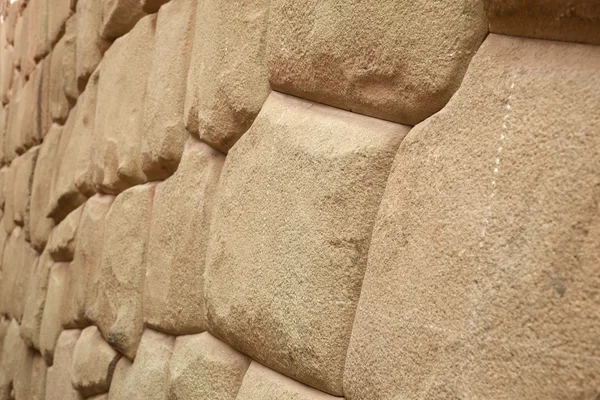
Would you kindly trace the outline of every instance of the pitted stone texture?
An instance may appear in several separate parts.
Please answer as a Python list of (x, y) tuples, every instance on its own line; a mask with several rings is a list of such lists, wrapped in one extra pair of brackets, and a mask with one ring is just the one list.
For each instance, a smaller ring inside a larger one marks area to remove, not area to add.
[(167, 398), (171, 400), (186, 400), (201, 399), (224, 400), (235, 400), (245, 374), (252, 360), (236, 351), (212, 336), (207, 332), (198, 335), (180, 336), (175, 340), (175, 346), (170, 364), (169, 392)]
[(84, 205), (82, 205), (68, 215), (54, 230), (47, 245), (50, 254), (55, 261), (60, 262), (68, 262), (73, 260), (77, 230)]
[(134, 359), (143, 331), (143, 321), (142, 298), (144, 283), (144, 269), (147, 246), (147, 239), (150, 226), (152, 203), (156, 184), (146, 184), (128, 189), (116, 197), (106, 217), (106, 228), (102, 253), (100, 286), (96, 303), (88, 313), (91, 320), (97, 325), (108, 342), (119, 351), (131, 359)]
[(100, 33), (100, 28), (102, 24), (103, 0), (79, 0), (77, 4), (77, 28), (76, 51), (76, 67), (77, 83), (79, 91), (83, 92), (90, 77), (100, 62), (105, 51), (111, 43), (101, 38)]
[(225, 157), (205, 144), (190, 138), (178, 169), (173, 176), (157, 185), (154, 199), (147, 257), (144, 296), (144, 323), (160, 331), (176, 334), (197, 333), (206, 330), (206, 313), (204, 301), (204, 274), (207, 244), (216, 188)]
[(43, 358), (39, 353), (35, 353), (33, 357), (32, 363), (31, 378), (31, 384), (29, 392), (29, 399), (34, 400), (42, 400), (46, 399), (45, 393), (46, 387), (46, 383), (47, 367), (45, 362)]
[(111, 41), (129, 32), (145, 14), (142, 10), (141, 0), (105, 0), (103, 3), (103, 20), (100, 30), (102, 38)]
[(252, 127), (229, 153), (220, 180), (207, 259), (205, 292), (210, 330), (235, 348), (267, 366), (302, 382), (333, 394), (342, 394), (342, 372), (355, 308), (365, 267), (371, 231), (394, 155), (408, 127), (355, 114), (273, 92)]
[(132, 362), (125, 357), (121, 357), (117, 363), (114, 371), (112, 380), (108, 396), (108, 400), (123, 399), (128, 399), (127, 394), (126, 380), (131, 370), (132, 366)]
[(42, 0), (44, 1), (48, 1), (49, 5), (48, 16), (48, 40), (53, 45), (58, 41), (61, 35), (65, 32), (66, 26), (66, 22), (73, 13), (71, 6), (71, 0)]
[(335, 397), (302, 384), (267, 368), (256, 362), (252, 362), (245, 376), (238, 394), (236, 400), (280, 400), (284, 399), (297, 400), (329, 400), (342, 399), (339, 397)]
[(16, 373), (16, 366), (18, 365), (20, 356), (23, 354), (27, 347), (19, 335), (19, 324), (12, 318), (6, 333), (3, 344), (2, 353), (0, 359), (0, 399), (11, 399), (11, 390), (13, 386)]
[(250, 126), (260, 110), (270, 91), (267, 78), (265, 55), (268, 6), (267, 0), (221, 2), (217, 1), (200, 2), (196, 13), (195, 38), (187, 85), (188, 90), (185, 103), (185, 117), (188, 130), (213, 147), (226, 153)]
[(103, 338), (96, 326), (90, 326), (83, 330), (78, 340), (73, 353), (72, 382), (73, 386), (83, 394), (87, 398), (98, 394), (107, 393), (110, 387), (113, 373), (120, 356)]
[(349, 399), (430, 398), (593, 398), (597, 395), (600, 366), (600, 322), (598, 297), (593, 294), (600, 285), (600, 215), (597, 208), (600, 195), (600, 136), (596, 135), (600, 120), (600, 78), (590, 78), (600, 64), (600, 47), (516, 38), (491, 34), (473, 59), (460, 89), (444, 110), (413, 130), (401, 146), (384, 195), (371, 242), (370, 255), (354, 325), (345, 374), (345, 392)]
[(62, 68), (63, 74), (63, 86), (65, 94), (71, 103), (74, 104), (77, 100), (79, 93), (77, 81), (76, 61), (77, 47), (77, 23), (78, 18), (77, 14), (74, 14), (66, 21), (64, 38), (65, 44), (65, 48), (63, 58), (63, 64)]
[(187, 74), (189, 67), (193, 38), (196, 3), (185, 0), (174, 0), (161, 8), (157, 18), (156, 36), (152, 66), (148, 82), (143, 121), (145, 133), (142, 144), (142, 169), (149, 180), (165, 179), (177, 169), (186, 140), (189, 135), (185, 127), (183, 114), (186, 92)]
[(387, 0), (376, 2), (329, 0), (325, 1), (313, 0), (298, 2), (291, 0), (273, 0), (270, 9), (267, 63), (271, 87), (276, 90), (355, 112), (405, 124), (414, 125), (440, 110), (458, 88), (469, 62), (487, 33), (487, 22), (482, 2), (477, 0), (447, 0), (432, 2), (428, 0), (405, 1)]
[(495, 33), (544, 39), (569, 41), (596, 44), (600, 44), (600, 3), (595, 0), (577, 0), (568, 2), (561, 0), (485, 0), (484, 4), (489, 21), (489, 27), (491, 32)]
[(40, 331), (40, 352), (49, 366), (53, 363), (54, 354), (57, 341), (62, 330), (61, 319), (61, 311), (69, 264), (59, 263), (52, 266), (49, 277), (46, 298)]
[(15, 164), (17, 165), (14, 180), (15, 178), (13, 193), (13, 217), (16, 224), (22, 226), (29, 221), (28, 210), (29, 212), (29, 202), (33, 177), (33, 174), (39, 150), (39, 146), (29, 150), (23, 155), (19, 157)]
[(46, 399), (77, 400), (83, 399), (83, 397), (73, 386), (71, 382), (72, 364), (73, 353), (80, 334), (80, 330), (66, 330), (61, 333), (56, 346), (56, 352), (52, 367), (48, 368), (47, 374)]
[(64, 37), (58, 41), (49, 57), (50, 57), (50, 69), (48, 73), (50, 77), (49, 90), (50, 113), (51, 113), (52, 120), (62, 124), (66, 121), (71, 107), (71, 104), (67, 98), (64, 89), (63, 61), (66, 48), (66, 38)]
[(151, 69), (156, 15), (151, 15), (142, 19), (130, 33), (116, 41), (106, 53), (101, 65), (97, 99), (97, 110), (95, 124), (95, 132), (101, 139), (95, 149), (95, 162), (94, 181), (101, 192), (116, 194), (132, 186), (145, 182), (146, 178), (142, 170), (141, 150), (144, 131), (143, 115), (147, 81)]

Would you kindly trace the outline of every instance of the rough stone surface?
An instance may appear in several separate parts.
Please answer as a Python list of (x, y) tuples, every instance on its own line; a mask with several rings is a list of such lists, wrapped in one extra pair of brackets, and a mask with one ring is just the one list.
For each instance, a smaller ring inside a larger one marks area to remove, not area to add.
[(71, 6), (71, 0), (41, 0), (49, 2), (48, 13), (48, 40), (53, 45), (57, 42), (60, 37), (64, 34), (65, 30), (66, 22), (73, 13)]
[(190, 68), (188, 73), (187, 92), (185, 104), (185, 117), (188, 130), (213, 147), (226, 153), (250, 126), (261, 108), (269, 93), (265, 58), (268, 0), (222, 2), (218, 1), (199, 2), (196, 15), (195, 36)]
[(29, 220), (28, 212), (28, 208), (35, 164), (38, 156), (39, 147), (35, 147), (26, 152), (25, 154), (19, 157), (14, 177), (13, 200), (13, 219), (17, 225), (22, 226)]
[(67, 97), (72, 104), (76, 102), (79, 92), (77, 81), (76, 59), (77, 51), (77, 21), (78, 17), (76, 13), (66, 21), (64, 38), (65, 44), (65, 48), (63, 58), (63, 85), (64, 91)]
[[(101, 66), (97, 98), (97, 110), (95, 124), (95, 134), (101, 138), (95, 150), (95, 161), (96, 165), (94, 179), (96, 185), (101, 192), (116, 194), (131, 186), (145, 182), (146, 178), (142, 170), (141, 149), (144, 130), (143, 118), (144, 100), (146, 93), (146, 85), (151, 68), (156, 16), (152, 15), (142, 19), (130, 33), (116, 41), (106, 53)], [(122, 66), (128, 64), (128, 69)], [(121, 99), (118, 103), (115, 98)]]
[(215, 192), (217, 184), (225, 157), (205, 144), (190, 137), (177, 172), (167, 180), (157, 185), (154, 199), (146, 265), (144, 297), (144, 323), (160, 331), (176, 334), (197, 333), (206, 330), (206, 313), (204, 301), (204, 266)]
[(4, 340), (0, 361), (0, 398), (5, 399), (11, 399), (10, 395), (16, 372), (16, 367), (19, 362), (19, 357), (22, 353), (21, 349), (27, 348), (25, 344), (19, 336), (19, 325), (16, 320), (12, 319), (7, 330)]
[(83, 394), (86, 398), (91, 396), (108, 392), (116, 364), (120, 358), (120, 354), (113, 349), (103, 338), (96, 326), (90, 326), (83, 330), (78, 340), (73, 353), (72, 382), (73, 386)]
[(62, 263), (58, 263), (51, 267), (49, 278), (46, 298), (40, 331), (40, 351), (48, 365), (52, 365), (55, 352), (56, 343), (62, 330), (61, 319), (61, 309), (64, 290), (66, 286), (66, 282), (68, 270), (68, 264)]
[[(0, 358), (1, 356), (4, 342), (6, 335), (10, 326), (11, 320), (3, 316), (0, 316)], [(1, 368), (1, 362), (2, 364), (1, 358), (0, 359), (0, 370)]]
[(14, 347), (11, 351), (15, 352), (16, 363), (8, 367), (15, 369), (12, 389), (14, 394), (14, 399), (29, 399), (31, 387), (31, 377), (34, 355), (34, 351), (27, 347), (24, 341), (20, 340), (15, 348)]
[(100, 37), (100, 28), (102, 24), (103, 0), (79, 0), (77, 4), (77, 28), (76, 51), (76, 69), (78, 90), (82, 93), (90, 77), (100, 62), (104, 53), (110, 44), (110, 43)]
[(4, 208), (4, 214), (2, 220), (5, 231), (9, 234), (12, 232), (15, 226), (13, 214), (14, 202), (13, 200), (14, 196), (14, 190), (15, 182), (14, 178), (16, 170), (18, 165), (18, 161), (14, 161), (7, 169), (4, 175), (3, 186)]
[(600, 3), (595, 0), (579, 0), (566, 2), (562, 0), (485, 0), (484, 3), (488, 18), (490, 31), (494, 33), (543, 39), (570, 41), (594, 44), (600, 44)]
[(28, 27), (28, 43), (29, 47), (27, 51), (28, 62), (37, 62), (46, 56), (50, 52), (51, 46), (48, 35), (49, 31), (49, 14), (52, 6), (56, 0), (30, 0), (27, 5), (25, 12), (28, 16), (29, 20)]
[(140, 0), (141, 2), (142, 10), (146, 13), (153, 13), (157, 12), (162, 5), (166, 4), (170, 0)]
[(66, 330), (61, 333), (56, 346), (56, 352), (53, 365), (47, 371), (46, 399), (82, 400), (83, 396), (73, 387), (71, 383), (72, 363), (73, 353), (80, 334), (80, 330)]
[(50, 69), (48, 73), (50, 77), (49, 90), (50, 113), (53, 121), (64, 124), (68, 116), (71, 106), (71, 105), (65, 93), (64, 88), (63, 61), (66, 48), (65, 43), (67, 38), (63, 37), (55, 46), (50, 56)]
[(135, 358), (136, 353), (143, 330), (142, 296), (144, 284), (144, 266), (147, 247), (147, 238), (150, 226), (152, 203), (156, 184), (146, 184), (128, 189), (116, 197), (106, 218), (107, 229), (105, 233), (102, 253), (100, 286), (96, 303), (88, 313), (91, 320), (97, 325), (108, 342), (119, 351), (131, 359)]
[(16, 119), (10, 128), (13, 134), (18, 133), (12, 143), (15, 154), (23, 154), (30, 148), (40, 143), (46, 130), (50, 127), (50, 121), (48, 89), (48, 79), (44, 80), (44, 73), (48, 70), (49, 62), (46, 59), (35, 68), (31, 77), (24, 85), (19, 94), (18, 109)]
[(39, 353), (35, 353), (33, 357), (32, 363), (31, 378), (31, 383), (29, 393), (29, 399), (34, 400), (45, 400), (46, 383), (47, 367), (45, 362), (43, 358)]
[(342, 393), (342, 372), (356, 304), (364, 271), (372, 227), (394, 155), (408, 127), (354, 114), (273, 92), (251, 128), (229, 153), (221, 177), (208, 250), (205, 293), (210, 330), (237, 349), (265, 365), (297, 380), (336, 395)]
[(145, 14), (142, 10), (141, 0), (107, 0), (103, 2), (103, 20), (100, 30), (102, 38), (109, 40), (113, 40), (129, 32)]
[(600, 222), (598, 208), (600, 192), (600, 137), (596, 134), (600, 121), (600, 78), (590, 78), (600, 64), (599, 47), (491, 35), (487, 38), (471, 64), (461, 88), (442, 112), (414, 129), (401, 145), (383, 200), (372, 239), (368, 266), (356, 315), (345, 377), (345, 392), (350, 399), (427, 398), (593, 398), (597, 395), (600, 364), (598, 297), (594, 293), (600, 285)]
[(0, 101), (4, 104), (8, 103), (11, 95), (11, 86), (13, 78), (14, 69), (13, 65), (14, 61), (14, 50), (12, 46), (8, 45), (6, 46), (2, 46), (0, 50), (0, 55), (3, 61), (0, 67)]
[(73, 260), (77, 231), (79, 225), (83, 207), (82, 205), (68, 215), (54, 230), (47, 245), (50, 254), (55, 261), (60, 262), (68, 262)]
[(168, 399), (175, 400), (209, 399), (214, 400), (235, 400), (243, 378), (252, 360), (234, 350), (205, 331), (204, 333), (195, 335), (179, 336), (175, 341), (175, 346), (170, 364), (170, 371)]
[(270, 10), (267, 60), (271, 87), (276, 90), (355, 112), (410, 125), (417, 124), (442, 108), (459, 86), (470, 60), (487, 33), (487, 23), (482, 2), (477, 0), (446, 0), (434, 2), (427, 0), (403, 1), (389, 0), (374, 2), (331, 0), (324, 1), (314, 0), (299, 2), (291, 0), (272, 0)]
[(121, 357), (117, 363), (114, 371), (112, 380), (108, 396), (108, 400), (123, 399), (128, 399), (127, 394), (126, 380), (132, 367), (132, 362), (125, 357)]

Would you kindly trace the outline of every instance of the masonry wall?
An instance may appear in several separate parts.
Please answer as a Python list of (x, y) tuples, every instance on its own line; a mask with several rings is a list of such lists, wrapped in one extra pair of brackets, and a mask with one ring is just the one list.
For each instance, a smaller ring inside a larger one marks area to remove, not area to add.
[(492, 399), (598, 399), (600, 395), (600, 3), (595, 0), (385, 0), (375, 1), (303, 0), (21, 0), (1, 3), (0, 44), (0, 261), (0, 399), (194, 399), (282, 400)]

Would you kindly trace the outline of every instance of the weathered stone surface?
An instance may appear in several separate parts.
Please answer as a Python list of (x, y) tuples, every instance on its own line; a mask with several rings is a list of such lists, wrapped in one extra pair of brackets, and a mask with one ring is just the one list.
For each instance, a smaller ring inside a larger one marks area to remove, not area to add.
[(183, 115), (188, 71), (193, 40), (193, 27), (196, 7), (196, 3), (185, 0), (174, 0), (161, 8), (157, 18), (156, 35), (151, 72), (148, 81), (143, 121), (145, 133), (142, 144), (142, 169), (149, 180), (165, 179), (175, 171), (180, 160), (186, 140), (189, 135), (185, 127)]
[(107, 0), (103, 2), (103, 21), (100, 30), (102, 37), (107, 40), (113, 40), (129, 32), (145, 14), (142, 10), (141, 0)]
[(29, 18), (28, 31), (29, 29), (28, 43), (29, 47), (28, 52), (28, 58), (34, 62), (38, 62), (50, 52), (51, 46), (48, 35), (49, 21), (49, 13), (56, 0), (29, 0), (25, 13), (29, 13)]
[(48, 368), (47, 375), (46, 398), (51, 399), (79, 400), (84, 398), (71, 384), (72, 362), (73, 353), (80, 334), (80, 330), (66, 330), (61, 333), (56, 346), (56, 353), (52, 367)]
[(29, 399), (29, 395), (31, 387), (31, 375), (34, 355), (34, 351), (27, 347), (27, 346), (21, 339), (18, 344), (12, 351), (16, 353), (16, 363), (8, 367), (15, 369), (12, 389), (14, 394), (14, 399)]
[(64, 38), (65, 48), (63, 58), (63, 64), (62, 68), (63, 74), (63, 85), (65, 94), (71, 103), (74, 104), (77, 100), (79, 93), (77, 81), (76, 59), (77, 49), (77, 21), (78, 17), (76, 13), (66, 20)]
[(58, 41), (65, 31), (66, 22), (73, 13), (71, 6), (71, 0), (47, 0), (50, 4), (48, 11), (48, 40), (53, 45)]
[(154, 199), (146, 265), (144, 297), (144, 323), (161, 331), (176, 334), (197, 333), (206, 330), (206, 314), (204, 300), (204, 263), (216, 188), (225, 157), (205, 144), (190, 137), (177, 172), (167, 180), (157, 185)]
[(128, 189), (116, 197), (106, 218), (107, 229), (104, 236), (101, 265), (100, 286), (96, 303), (88, 313), (91, 320), (97, 325), (108, 342), (127, 357), (134, 360), (143, 330), (142, 295), (144, 284), (144, 270), (148, 231), (150, 227), (152, 202), (156, 184), (146, 184)]
[(33, 61), (32, 59), (29, 63), (27, 59), (29, 46), (28, 44), (29, 34), (28, 26), (29, 24), (29, 12), (27, 8), (25, 11), (17, 20), (15, 28), (15, 33), (14, 46), (16, 51), (15, 55), (14, 66), (24, 74), (24, 69), (28, 69), (32, 68)]
[(235, 400), (242, 381), (251, 361), (248, 357), (244, 356), (212, 336), (207, 332), (198, 335), (180, 336), (175, 340), (175, 346), (170, 364), (170, 371), (168, 399), (175, 400), (210, 399), (215, 400)]
[(596, 134), (600, 121), (600, 79), (590, 79), (600, 62), (599, 47), (491, 35), (479, 49), (458, 92), (444, 110), (413, 130), (402, 143), (384, 195), (371, 242), (370, 255), (355, 320), (345, 375), (345, 393), (350, 399), (429, 398), (592, 398), (596, 396), (600, 361), (600, 322), (598, 297), (594, 293), (600, 285), (600, 221), (598, 211), (600, 191), (600, 137)]
[[(7, 163), (5, 152), (5, 144), (7, 132), (8, 114), (9, 106), (0, 105), (0, 166), (6, 165)], [(4, 203), (4, 197), (2, 192), (4, 187), (3, 180), (0, 180), (0, 205), (3, 209)], [(6, 169), (2, 168), (2, 172)]]
[[(144, 17), (129, 34), (116, 41), (106, 53), (101, 66), (97, 98), (97, 107), (95, 132), (101, 139), (95, 149), (95, 161), (96, 165), (94, 179), (96, 185), (102, 192), (116, 194), (129, 187), (145, 182), (146, 178), (142, 170), (141, 149), (144, 130), (143, 118), (144, 102), (148, 77), (151, 67), (156, 15)], [(122, 68), (125, 64), (129, 68)], [(117, 97), (121, 101), (114, 101)]]
[(90, 326), (83, 330), (78, 340), (73, 353), (72, 384), (78, 390), (87, 398), (97, 394), (107, 393), (110, 387), (113, 373), (120, 356), (103, 338), (96, 326)]
[[(0, 316), (0, 355), (2, 354), (2, 350), (4, 342), (4, 340), (9, 329), (11, 320), (3, 316)], [(0, 357), (0, 369), (1, 367), (1, 362), (2, 362)]]
[(579, 0), (567, 2), (560, 0), (512, 0), (508, 1), (494, 0), (485, 0), (484, 4), (489, 21), (489, 28), (491, 32), (509, 35), (555, 40), (571, 41), (594, 44), (600, 44), (600, 4), (595, 0)]
[(23, 154), (30, 148), (37, 145), (42, 141), (43, 135), (50, 126), (51, 121), (49, 112), (48, 81), (44, 82), (44, 75), (48, 69), (49, 63), (49, 59), (40, 63), (34, 70), (31, 77), (24, 85), (18, 96), (18, 108), (16, 119), (11, 127), (13, 131), (11, 134), (18, 134), (12, 143), (14, 151), (18, 154)]
[(14, 186), (15, 182), (14, 178), (18, 165), (18, 161), (14, 161), (5, 171), (3, 182), (4, 212), (3, 218), (2, 220), (5, 231), (9, 234), (12, 232), (15, 226), (13, 214), (14, 204), (13, 197), (14, 199)]
[(72, 261), (75, 249), (75, 244), (78, 226), (80, 222), (80, 218), (82, 213), (83, 205), (82, 205), (68, 215), (54, 230), (51, 235), (47, 245), (50, 254), (55, 261), (60, 262), (67, 262)]
[(49, 278), (46, 298), (40, 332), (40, 351), (48, 365), (52, 365), (57, 341), (62, 330), (61, 321), (61, 309), (68, 269), (68, 264), (62, 263), (57, 263), (51, 267)]
[(265, 56), (268, 0), (254, 0), (242, 2), (200, 2), (198, 6), (195, 28), (195, 38), (187, 85), (188, 90), (185, 103), (185, 117), (188, 130), (213, 147), (226, 153), (250, 126), (261, 108), (269, 93)]
[(207, 258), (205, 293), (210, 331), (254, 359), (297, 380), (334, 394), (342, 394), (342, 372), (356, 304), (365, 267), (372, 227), (394, 155), (409, 127), (354, 114), (273, 92), (252, 127), (228, 154), (220, 181)]
[[(108, 393), (107, 393), (99, 395), (90, 397), (89, 400), (109, 400), (109, 396)], [(83, 0), (78, 0), (81, 1)]]
[(100, 28), (102, 24), (103, 0), (80, 0), (77, 4), (77, 28), (76, 51), (76, 67), (77, 83), (79, 91), (83, 92), (90, 77), (100, 62), (105, 51), (111, 43), (101, 38), (100, 33)]
[(71, 107), (71, 104), (67, 98), (64, 89), (63, 62), (66, 48), (65, 43), (66, 40), (64, 36), (55, 46), (50, 56), (50, 69), (48, 73), (50, 78), (49, 87), (49, 93), (50, 111), (52, 120), (62, 124), (66, 121)]
[(14, 48), (10, 45), (2, 45), (0, 48), (0, 56), (2, 60), (0, 68), (0, 101), (4, 104), (8, 103), (10, 99), (10, 91), (13, 78), (14, 68)]
[(39, 146), (31, 149), (23, 155), (19, 157), (14, 177), (13, 202), (13, 217), (16, 224), (20, 226), (23, 226), (26, 220), (28, 221), (29, 202), (35, 164), (38, 156)]
[(267, 63), (271, 87), (276, 90), (355, 112), (406, 124), (414, 125), (440, 110), (458, 88), (471, 58), (487, 34), (487, 22), (482, 2), (477, 0), (446, 0), (433, 3), (427, 0), (405, 1), (388, 0), (381, 2), (348, 2), (339, 0), (296, 2), (292, 0), (273, 0), (270, 9)]
[(153, 13), (157, 12), (162, 5), (166, 4), (170, 0), (140, 0), (141, 2), (142, 10), (146, 13)]
[(7, 330), (4, 340), (0, 361), (0, 398), (5, 399), (10, 399), (11, 391), (16, 372), (16, 367), (19, 362), (19, 357), (23, 352), (23, 348), (27, 348), (25, 344), (19, 336), (19, 326), (16, 320), (12, 319)]
[(47, 367), (45, 362), (43, 358), (39, 353), (35, 353), (33, 357), (32, 363), (31, 378), (31, 383), (29, 393), (29, 398), (32, 400), (42, 400), (46, 399), (45, 393), (46, 387), (46, 383)]
[(10, 5), (6, 18), (4, 23), (6, 31), (6, 39), (9, 44), (14, 44), (15, 40), (15, 29), (20, 12), (20, 5), (16, 2), (11, 4)]
[(127, 399), (127, 393), (126, 380), (132, 367), (132, 362), (125, 357), (121, 357), (117, 363), (114, 371), (112, 380), (108, 396), (108, 400), (123, 399)]
[(238, 400), (277, 400), (282, 399), (305, 400), (329, 400), (340, 399), (339, 397), (335, 397), (299, 383), (265, 367), (256, 362), (252, 362), (243, 380), (242, 385), (236, 398)]

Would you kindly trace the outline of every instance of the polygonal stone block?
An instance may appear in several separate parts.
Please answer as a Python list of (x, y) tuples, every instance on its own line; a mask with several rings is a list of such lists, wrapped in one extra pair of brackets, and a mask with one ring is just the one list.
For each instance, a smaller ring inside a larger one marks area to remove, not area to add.
[(56, 352), (52, 366), (47, 371), (46, 399), (79, 400), (85, 398), (75, 389), (71, 383), (72, 363), (73, 353), (80, 334), (80, 330), (66, 330), (61, 333), (56, 346)]
[(19, 335), (19, 323), (14, 319), (12, 319), (5, 334), (0, 361), (0, 398), (5, 399), (11, 399), (11, 390), (14, 384), (14, 380), (16, 373), (18, 363), (21, 355), (26, 353), (27, 347)]
[(32, 400), (41, 400), (46, 399), (45, 393), (46, 387), (46, 383), (47, 367), (44, 359), (40, 354), (36, 352), (33, 356), (31, 374), (31, 382), (29, 392), (29, 398)]
[(47, 72), (50, 76), (49, 91), (50, 113), (53, 121), (64, 124), (71, 108), (71, 104), (67, 98), (64, 89), (63, 61), (66, 48), (65, 43), (67, 38), (63, 37), (58, 42), (49, 56), (50, 58), (50, 70)]
[(48, 39), (52, 46), (54, 45), (65, 31), (66, 22), (73, 13), (71, 6), (72, 0), (44, 0), (49, 2), (48, 13)]
[(117, 363), (114, 371), (109, 392), (108, 396), (111, 400), (120, 399), (127, 399), (127, 392), (126, 381), (132, 367), (132, 363), (129, 359), (125, 357), (121, 357)]
[(58, 263), (51, 266), (46, 298), (40, 331), (40, 352), (46, 361), (48, 365), (52, 365), (57, 341), (62, 331), (61, 318), (61, 311), (68, 270), (68, 264), (62, 263)]
[(63, 220), (59, 223), (53, 231), (47, 244), (47, 248), (54, 261), (61, 262), (68, 262), (73, 260), (73, 255), (74, 255), (77, 230), (84, 205), (82, 205), (72, 212)]
[(142, 10), (141, 0), (107, 0), (103, 2), (103, 12), (102, 25), (100, 29), (102, 38), (111, 41), (129, 32), (145, 14)]
[(77, 26), (76, 49), (76, 71), (78, 90), (83, 92), (90, 77), (100, 62), (104, 53), (111, 43), (101, 38), (100, 33), (100, 28), (102, 24), (102, 20), (103, 0), (79, 0), (77, 4)]
[(77, 100), (79, 93), (77, 81), (76, 59), (77, 49), (77, 25), (78, 15), (76, 13), (67, 19), (65, 26), (65, 33), (63, 38), (65, 47), (63, 58), (63, 64), (62, 68), (63, 78), (63, 87), (65, 94), (70, 102), (74, 104)]

